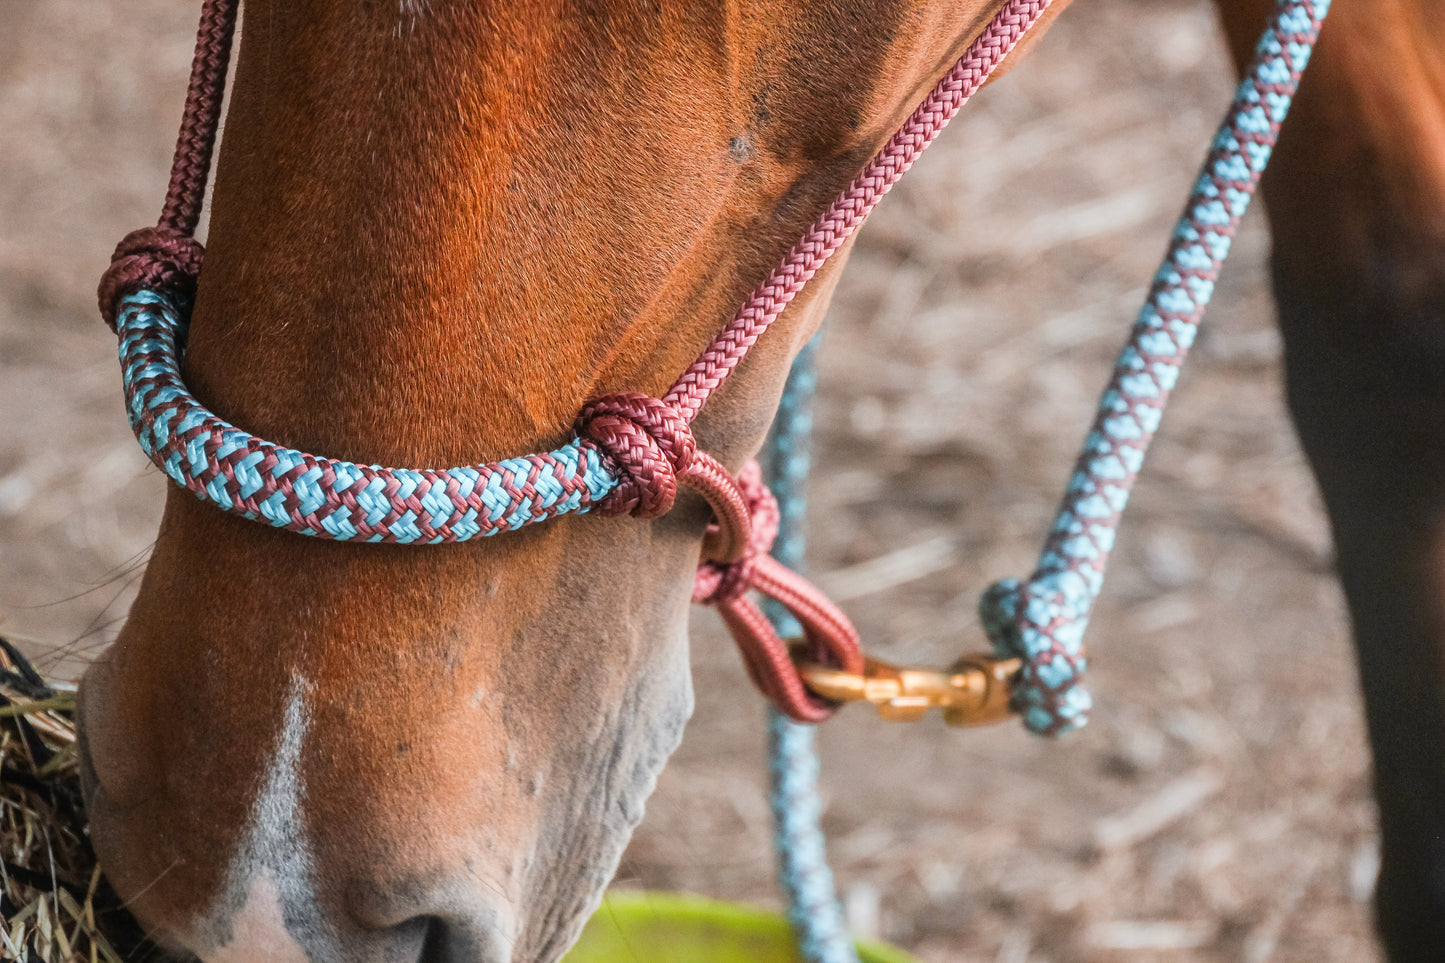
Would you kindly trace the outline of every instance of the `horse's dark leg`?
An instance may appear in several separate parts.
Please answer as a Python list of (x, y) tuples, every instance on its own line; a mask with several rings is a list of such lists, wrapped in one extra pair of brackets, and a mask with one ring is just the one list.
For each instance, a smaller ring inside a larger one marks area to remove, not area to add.
[[(1286, 358), (1289, 406), (1325, 498), (1334, 533), (1339, 569), (1352, 615), (1375, 770), (1383, 839), (1383, 860), (1376, 898), (1378, 925), (1391, 959), (1400, 963), (1445, 961), (1445, 3), (1440, 0), (1337, 0), (1264, 188), (1274, 239), (1274, 276)], [(1219, 0), (1237, 60), (1246, 53), (1272, 4), (1264, 0)]]

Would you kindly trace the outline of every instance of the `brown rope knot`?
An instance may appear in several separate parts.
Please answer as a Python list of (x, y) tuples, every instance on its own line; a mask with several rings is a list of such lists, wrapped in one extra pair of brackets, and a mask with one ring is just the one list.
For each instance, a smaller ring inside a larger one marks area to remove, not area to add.
[(676, 408), (648, 395), (636, 392), (620, 392), (597, 399), (584, 407), (576, 423), (577, 436), (591, 440), (616, 465), (621, 483), (598, 507), (604, 515), (629, 514), (641, 518), (655, 518), (667, 513), (675, 501), (680, 478), (692, 465), (696, 452), (696, 444), (687, 421)]
[(97, 292), (101, 315), (112, 331), (116, 331), (116, 316), (121, 298), (140, 289), (163, 291), (187, 298), (193, 297), (204, 254), (204, 247), (192, 237), (169, 227), (157, 226), (132, 231), (121, 240), (114, 253), (110, 265), (103, 275)]

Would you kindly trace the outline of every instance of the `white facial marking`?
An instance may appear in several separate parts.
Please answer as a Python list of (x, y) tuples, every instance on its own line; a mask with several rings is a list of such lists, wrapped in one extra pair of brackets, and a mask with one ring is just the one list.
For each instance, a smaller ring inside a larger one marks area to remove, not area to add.
[(252, 879), (244, 905), (231, 917), (230, 926), (233, 937), (230, 942), (201, 956), (206, 963), (310, 963), (306, 952), (290, 935), (285, 926), (279, 888), (274, 878), (269, 874)]
[(332, 929), (319, 917), (313, 884), (315, 863), (304, 834), (301, 807), (305, 786), (300, 767), (301, 753), (309, 722), (304, 700), (307, 686), (302, 678), (293, 676), (275, 756), (253, 810), (245, 839), (230, 869), (228, 883), (212, 915), (211, 931), (222, 935), (219, 946), (199, 954), (205, 963), (303, 963), (316, 959), (340, 959)]

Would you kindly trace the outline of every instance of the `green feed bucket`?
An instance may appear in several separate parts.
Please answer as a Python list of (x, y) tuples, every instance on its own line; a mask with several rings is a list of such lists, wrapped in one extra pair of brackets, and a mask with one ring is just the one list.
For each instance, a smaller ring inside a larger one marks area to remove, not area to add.
[[(682, 894), (650, 892), (621, 892), (609, 894), (585, 928), (581, 939), (562, 963), (803, 963), (787, 920), (783, 916), (753, 908)], [(916, 963), (914, 958), (897, 949), (876, 943), (860, 942), (856, 945), (861, 963)]]

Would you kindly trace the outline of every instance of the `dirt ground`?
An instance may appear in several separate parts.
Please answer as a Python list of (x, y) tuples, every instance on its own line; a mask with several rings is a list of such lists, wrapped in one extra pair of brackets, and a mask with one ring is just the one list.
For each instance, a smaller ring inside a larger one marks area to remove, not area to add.
[[(1322, 511), (1283, 411), (1266, 273), (1267, 236), (1258, 213), (1251, 217), (1131, 506), (1091, 637), (1095, 720), (1081, 735), (1043, 743), (1014, 726), (978, 732), (883, 724), (858, 708), (827, 725), (822, 737), (831, 853), (852, 924), (937, 962), (1373, 961), (1368, 899), (1378, 855), (1357, 689)], [(1206, 0), (1086, 0), (1067, 13), (1026, 65), (978, 98), (865, 229), (835, 302), (825, 345), (812, 537), (815, 569), (882, 657), (941, 663), (983, 644), (973, 606), (992, 578), (1027, 574), (1113, 353), (1134, 313), (1231, 84)], [(30, 637), (51, 672), (71, 676), (114, 632), (153, 534), (164, 482), (138, 451), (123, 420), (112, 341), (95, 315), (93, 285), (120, 234), (155, 219), (183, 92), (196, 4), (179, 0), (0, 0), (0, 630)], [(764, 785), (762, 710), (712, 614), (700, 611), (694, 635), (698, 712), (623, 864), (618, 885), (675, 888), (774, 905)]]

